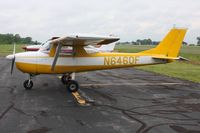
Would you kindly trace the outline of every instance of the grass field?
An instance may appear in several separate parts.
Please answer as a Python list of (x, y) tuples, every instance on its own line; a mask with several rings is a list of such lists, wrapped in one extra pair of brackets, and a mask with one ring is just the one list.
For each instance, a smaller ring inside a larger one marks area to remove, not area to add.
[[(0, 45), (0, 56), (5, 56), (9, 54), (12, 54), (13, 52), (13, 50), (14, 46), (12, 45), (3, 44), (5, 45)], [(22, 46), (26, 46), (21, 44), (16, 44), (16, 53), (19, 52), (25, 51), (22, 49)]]
[[(180, 55), (186, 58), (190, 59), (190, 62), (175, 62), (167, 64), (150, 66), (138, 67), (138, 69), (140, 69), (166, 75), (173, 77), (175, 77), (192, 81), (200, 83), (200, 47), (190, 46), (183, 46), (181, 50), (181, 51)], [(143, 46), (125, 45), (117, 45), (115, 49), (120, 52), (137, 52), (148, 49), (153, 48), (153, 46)], [(13, 45), (0, 45), (0, 56), (5, 56), (9, 54), (13, 53)], [(25, 45), (16, 45), (16, 53), (18, 52), (22, 52), (23, 50), (21, 47)]]
[[(200, 84), (200, 47), (196, 46), (183, 46), (181, 49), (180, 57), (181, 56), (182, 56), (188, 59), (190, 59), (190, 62), (179, 62), (177, 61), (172, 63), (166, 64), (156, 65), (152, 66), (148, 66), (138, 67), (138, 69), (143, 69), (141, 70), (149, 71), (157, 73), (162, 74), (173, 77), (181, 78), (182, 79), (189, 80), (195, 82), (199, 82)], [(120, 52), (137, 52), (148, 49), (153, 48), (153, 46), (143, 46), (125, 45), (118, 45), (117, 47), (116, 45), (116, 50)]]

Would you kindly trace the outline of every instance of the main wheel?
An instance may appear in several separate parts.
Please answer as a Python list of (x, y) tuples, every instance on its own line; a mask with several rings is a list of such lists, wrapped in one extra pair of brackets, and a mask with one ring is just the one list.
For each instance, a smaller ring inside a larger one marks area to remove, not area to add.
[(68, 82), (71, 78), (70, 76), (64, 75), (63, 75), (61, 79), (61, 81), (63, 84), (67, 84)]
[(30, 80), (25, 80), (24, 83), (24, 88), (27, 90), (31, 90), (33, 86), (33, 82)]
[(64, 84), (68, 83), (67, 82), (66, 77), (67, 79), (66, 75), (63, 75), (61, 79), (61, 82)]
[(77, 92), (79, 88), (79, 85), (77, 81), (73, 80), (69, 80), (67, 84), (67, 88), (69, 92)]

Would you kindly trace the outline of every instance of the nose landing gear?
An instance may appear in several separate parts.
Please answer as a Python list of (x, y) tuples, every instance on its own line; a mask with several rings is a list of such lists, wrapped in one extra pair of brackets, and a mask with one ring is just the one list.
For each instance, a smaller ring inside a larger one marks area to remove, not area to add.
[(29, 79), (30, 80), (25, 80), (23, 86), (24, 84), (24, 88), (27, 90), (31, 90), (33, 86), (33, 82)]
[(29, 79), (24, 81), (23, 85), (26, 90), (31, 90), (33, 86), (33, 84), (32, 77), (35, 75), (30, 74), (29, 77)]

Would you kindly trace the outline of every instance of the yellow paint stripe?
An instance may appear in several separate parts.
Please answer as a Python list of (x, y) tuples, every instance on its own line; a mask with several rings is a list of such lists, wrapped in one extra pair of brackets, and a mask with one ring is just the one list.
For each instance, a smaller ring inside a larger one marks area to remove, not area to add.
[(91, 66), (60, 66), (56, 65), (54, 71), (51, 70), (51, 65), (34, 64), (25, 63), (17, 62), (16, 63), (17, 68), (23, 72), (27, 73), (31, 73), (36, 74), (36, 73), (43, 74), (61, 74), (69, 72), (80, 72), (89, 71), (98, 70), (111, 69), (122, 68), (129, 67), (140, 66), (149, 65), (147, 64), (142, 64), (126, 65), (127, 66), (123, 65), (107, 65)]

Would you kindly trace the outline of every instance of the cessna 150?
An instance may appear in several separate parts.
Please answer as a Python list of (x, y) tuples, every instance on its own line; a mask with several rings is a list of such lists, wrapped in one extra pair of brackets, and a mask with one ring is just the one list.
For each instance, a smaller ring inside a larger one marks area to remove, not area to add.
[[(114, 42), (119, 40), (119, 37), (107, 36), (84, 36), (74, 35), (63, 37), (58, 38), (50, 41), (46, 43), (41, 47), (39, 51), (33, 52), (24, 52), (15, 54), (15, 49), (12, 55), (8, 55), (7, 58), (12, 60), (11, 73), (13, 72), (14, 62), (19, 70), (30, 75), (29, 79), (24, 81), (24, 87), (27, 89), (31, 89), (33, 86), (32, 77), (41, 74), (63, 74), (61, 81), (66, 84), (68, 91), (75, 92), (79, 89), (79, 85), (77, 81), (75, 81), (75, 73), (87, 71), (110, 69), (127, 67), (131, 67), (148, 65), (163, 64), (173, 62), (171, 61), (182, 59), (178, 56), (182, 43), (182, 42), (186, 33), (187, 29), (183, 29), (173, 28), (161, 42), (158, 46), (152, 49), (136, 53), (104, 53), (100, 52), (96, 53), (87, 53), (84, 47), (90, 45), (106, 45)], [(64, 52), (61, 50), (66, 48), (64, 47), (71, 47), (73, 51), (69, 52)]]

